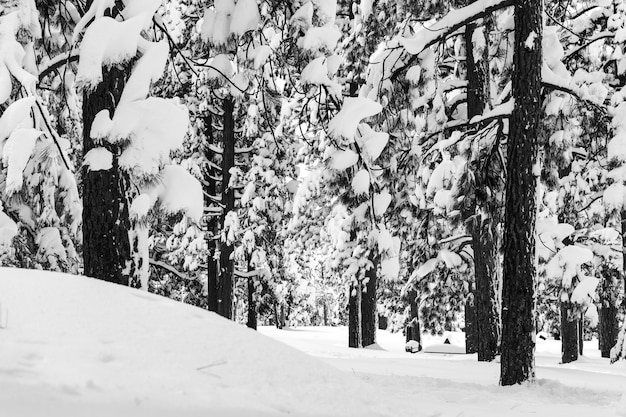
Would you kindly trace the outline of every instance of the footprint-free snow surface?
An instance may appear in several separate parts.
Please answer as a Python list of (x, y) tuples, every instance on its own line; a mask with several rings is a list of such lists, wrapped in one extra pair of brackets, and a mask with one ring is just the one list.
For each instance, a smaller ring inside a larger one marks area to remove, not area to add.
[[(197, 308), (135, 290), (87, 278), (44, 272), (0, 268), (0, 311), (8, 311), (7, 327), (0, 329), (0, 417), (167, 416), (449, 416), (599, 416), (606, 417), (626, 415), (626, 403), (620, 399), (626, 388), (626, 366), (622, 363), (611, 365), (599, 356), (596, 342), (587, 343), (585, 356), (572, 365), (558, 365), (559, 342), (539, 340), (537, 351), (537, 383), (531, 386), (498, 387), (499, 363), (477, 363), (475, 355), (440, 353), (404, 353), (402, 336), (379, 331), (377, 347), (359, 350), (347, 349), (346, 328), (305, 328), (281, 330), (265, 327), (258, 333)], [(447, 337), (453, 346), (462, 341), (462, 337), (452, 334)], [(443, 340), (431, 339), (426, 342), (436, 347)]]

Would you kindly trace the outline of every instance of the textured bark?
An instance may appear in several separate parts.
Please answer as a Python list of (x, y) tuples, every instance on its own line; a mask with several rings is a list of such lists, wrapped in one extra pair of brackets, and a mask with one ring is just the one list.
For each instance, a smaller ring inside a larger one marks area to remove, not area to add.
[(348, 319), (349, 347), (354, 348), (359, 348), (363, 347), (362, 340), (361, 314), (360, 303), (361, 300), (360, 293), (361, 295), (360, 284), (355, 285), (351, 284), (349, 290), (350, 292), (348, 306)]
[[(205, 237), (208, 249), (207, 264), (207, 285), (208, 307), (209, 311), (217, 312), (218, 304), (218, 263), (216, 257), (218, 250), (218, 240), (213, 237), (219, 235), (219, 216), (211, 215), (208, 219), (207, 226), (208, 232)], [(220, 175), (215, 168), (207, 167), (204, 173), (205, 187), (206, 194), (216, 196), (218, 191), (216, 178)], [(209, 113), (204, 119), (206, 132), (207, 144), (204, 149), (205, 157), (207, 161), (213, 161), (214, 157), (213, 153), (209, 148), (208, 144), (214, 143), (213, 116)], [(214, 203), (209, 199), (205, 197), (205, 206), (208, 207)]]
[[(494, 359), (498, 351), (498, 345), (500, 326), (497, 304), (497, 291), (501, 277), (498, 258), (498, 250), (497, 233), (494, 220), (490, 216), (483, 220), (478, 205), (474, 208), (474, 218), (471, 224), (472, 245), (474, 252), (474, 270), (475, 286), (473, 307), (475, 312), (468, 311), (467, 305), (465, 310), (472, 318), (475, 313), (475, 326), (468, 327), (477, 334), (466, 334), (466, 353), (478, 352), (478, 361), (490, 361)], [(466, 49), (467, 81), (468, 81), (467, 96), (468, 118), (481, 115), (485, 109), (489, 96), (488, 48), (484, 48), (482, 58), (476, 61), (472, 48), (472, 41), (476, 25), (472, 23), (467, 26), (464, 34)], [(477, 179), (476, 189), (481, 189), (485, 187), (484, 180), (485, 175), (480, 173), (474, 177)], [(488, 215), (495, 216), (495, 212)]]
[(478, 330), (476, 312), (475, 299), (474, 297), (475, 291), (470, 294), (467, 301), (466, 301), (464, 310), (465, 328), (465, 338), (466, 354), (472, 354), (478, 352)]
[[(234, 189), (229, 187), (230, 173), (230, 169), (235, 166), (234, 158), (235, 156), (235, 135), (234, 112), (234, 104), (232, 98), (226, 97), (223, 103), (223, 143), (222, 166), (222, 203), (224, 207), (224, 213), (222, 219), (222, 227), (224, 224), (224, 219), (228, 212), (234, 210), (235, 200)], [(225, 242), (222, 242), (220, 250), (220, 271), (217, 288), (218, 297), (217, 313), (231, 320), (233, 317), (233, 262), (230, 258), (233, 251), (233, 247)]]
[(617, 291), (613, 286), (614, 275), (617, 271), (612, 270), (610, 274), (605, 273), (601, 280), (601, 287), (598, 293), (600, 298), (599, 317), (598, 329), (599, 343), (599, 348), (602, 357), (609, 358), (611, 349), (617, 341), (619, 326), (617, 315), (618, 309), (611, 296), (613, 292)]
[(580, 316), (578, 322), (578, 347), (579, 355), (581, 356), (583, 355), (584, 343), (584, 314), (580, 314)]
[(578, 345), (578, 320), (574, 319), (570, 321), (572, 314), (567, 311), (571, 308), (571, 303), (567, 302), (561, 302), (560, 309), (562, 351), (562, 363), (569, 363), (577, 360), (579, 352)]
[(131, 250), (129, 240), (129, 231), (131, 227), (128, 213), (129, 205), (127, 194), (128, 188), (128, 176), (119, 168), (118, 161), (121, 149), (117, 146), (106, 143), (102, 144), (96, 143), (90, 136), (91, 127), (97, 113), (105, 109), (113, 116), (129, 74), (128, 66), (123, 68), (113, 67), (109, 69), (103, 67), (103, 81), (92, 91), (86, 91), (83, 96), (83, 154), (98, 146), (105, 146), (113, 155), (113, 167), (109, 170), (90, 171), (83, 167), (83, 241), (84, 275), (124, 285), (129, 285), (127, 265), (131, 257)]
[(409, 292), (408, 296), (410, 308), (410, 313), (409, 322), (406, 328), (406, 342), (413, 340), (419, 342), (421, 346), (421, 333), (419, 319), (419, 308), (418, 295), (417, 290), (413, 289)]
[[(533, 174), (533, 168), (536, 163), (541, 114), (542, 23), (543, 5), (542, 0), (516, 0), (514, 11), (515, 15), (514, 52), (512, 83), (512, 94), (514, 105), (510, 121), (507, 151), (507, 175), (504, 230), (504, 254), (502, 312), (501, 385), (511, 385), (534, 379), (534, 309), (535, 305), (534, 282), (536, 270), (535, 259), (535, 237), (537, 177)], [(531, 49), (526, 46), (530, 36), (533, 41)]]
[(361, 310), (362, 314), (362, 333), (362, 346), (368, 346), (376, 343), (377, 317), (377, 310), (376, 306), (377, 302), (377, 279), (378, 257), (371, 253), (368, 259), (372, 262), (373, 267), (365, 272), (365, 276), (368, 281), (365, 286), (365, 290), (362, 294)]
[(474, 303), (476, 311), (476, 320), (478, 339), (478, 361), (492, 361), (498, 353), (498, 344), (500, 328), (499, 317), (497, 306), (497, 291), (501, 273), (498, 263), (497, 232), (492, 222), (488, 220), (481, 225), (477, 225), (472, 230), (474, 254), (476, 291), (475, 289)]
[(247, 327), (252, 329), (257, 330), (257, 308), (256, 303), (254, 299), (254, 295), (255, 289), (253, 278), (248, 278), (248, 310), (247, 323)]

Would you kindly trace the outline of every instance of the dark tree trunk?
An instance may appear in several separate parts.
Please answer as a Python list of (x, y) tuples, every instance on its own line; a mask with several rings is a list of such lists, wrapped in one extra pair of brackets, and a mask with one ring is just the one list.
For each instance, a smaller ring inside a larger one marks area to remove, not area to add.
[(324, 326), (328, 326), (328, 303), (325, 297), (323, 300), (323, 324)]
[(420, 343), (420, 351), (421, 349), (421, 332), (419, 320), (419, 305), (418, 294), (416, 290), (412, 289), (408, 294), (410, 310), (409, 324), (406, 327), (406, 342), (412, 341), (416, 341)]
[[(541, 90), (543, 1), (539, 0), (516, 0), (515, 5), (514, 55), (512, 81), (512, 95), (514, 106), (510, 120), (507, 150), (507, 173), (504, 232), (503, 304), (502, 308), (501, 385), (511, 385), (534, 379), (534, 312), (535, 302), (534, 285), (536, 269), (535, 260), (535, 237), (537, 176), (532, 172), (537, 160), (538, 140), (542, 107)], [(534, 42), (528, 48), (529, 40)]]
[(282, 329), (283, 328), (283, 324), (281, 319), (280, 316), (279, 310), (278, 303), (275, 299), (273, 303), (274, 317), (275, 325), (278, 329)]
[(83, 241), (84, 275), (124, 285), (129, 285), (127, 263), (131, 258), (131, 251), (129, 239), (130, 222), (128, 213), (129, 205), (127, 193), (129, 180), (127, 174), (119, 168), (118, 161), (121, 151), (120, 147), (106, 143), (96, 143), (89, 135), (96, 114), (107, 108), (112, 118), (129, 74), (129, 66), (120, 68), (115, 66), (109, 69), (103, 67), (103, 81), (92, 91), (86, 91), (83, 96), (83, 150), (84, 154), (96, 147), (103, 146), (113, 154), (113, 167), (109, 170), (90, 171), (83, 167)]
[(617, 271), (613, 270), (609, 270), (604, 272), (601, 278), (601, 286), (598, 294), (600, 298), (598, 333), (599, 339), (599, 348), (602, 357), (609, 358), (611, 348), (616, 344), (619, 330), (619, 325), (617, 317), (618, 311), (613, 295), (617, 290), (612, 284), (620, 278), (615, 276)]
[(475, 301), (474, 290), (469, 296), (465, 304), (464, 314), (465, 324), (465, 338), (466, 354), (472, 354), (478, 352), (478, 331)]
[[(208, 232), (205, 237), (208, 249), (207, 264), (207, 286), (208, 298), (207, 302), (209, 311), (217, 312), (218, 304), (218, 263), (216, 257), (219, 249), (217, 236), (219, 236), (219, 217), (213, 213), (209, 213), (207, 225)], [(214, 154), (210, 149), (208, 144), (214, 144), (215, 140), (213, 126), (213, 118), (210, 112), (204, 119), (207, 144), (204, 151), (208, 165), (204, 173), (206, 192), (209, 196), (216, 196), (218, 191), (217, 182), (219, 174), (213, 165), (214, 161)], [(209, 207), (215, 203), (209, 198), (205, 198), (205, 206)]]
[[(257, 304), (255, 300), (255, 291), (254, 278), (249, 276), (247, 284), (248, 290), (247, 297), (248, 310), (247, 323), (247, 327), (257, 330)], [(249, 273), (254, 269), (251, 264), (251, 253), (248, 257), (248, 262), (247, 269)]]
[(253, 278), (248, 278), (248, 310), (247, 327), (257, 330), (257, 312), (256, 303), (254, 299), (254, 295), (255, 289)]
[(579, 348), (578, 347), (578, 320), (575, 319), (570, 321), (569, 318), (573, 318), (571, 313), (568, 313), (568, 310), (571, 306), (569, 302), (561, 302), (560, 309), (561, 329), (562, 351), (562, 363), (569, 363), (578, 359)]
[(365, 278), (368, 280), (365, 286), (365, 290), (362, 294), (361, 310), (362, 324), (362, 346), (364, 347), (376, 343), (377, 317), (377, 299), (376, 295), (377, 287), (377, 279), (378, 257), (371, 252), (369, 259), (373, 264), (372, 268), (365, 272)]
[[(231, 176), (230, 169), (235, 166), (235, 135), (234, 112), (234, 104), (231, 97), (225, 97), (223, 104), (223, 143), (222, 166), (222, 201), (224, 213), (222, 219), (222, 228), (224, 225), (224, 220), (227, 214), (234, 209), (235, 201), (234, 189), (229, 187), (229, 181)], [(218, 304), (217, 313), (231, 320), (233, 317), (233, 262), (230, 258), (234, 247), (226, 242), (222, 242), (220, 250), (220, 272), (218, 280)]]
[(578, 326), (578, 340), (579, 356), (583, 356), (584, 344), (584, 314), (581, 313), (581, 314), (578, 321), (579, 325)]
[[(497, 308), (497, 290), (500, 277), (500, 271), (498, 267), (498, 251), (496, 241), (497, 232), (488, 219), (485, 225), (476, 225), (472, 232), (473, 236), (476, 289), (474, 293), (474, 303), (476, 311), (476, 319), (478, 339), (478, 361), (492, 361), (498, 353), (499, 327), (499, 314)], [(480, 223), (479, 219), (475, 220)]]
[(349, 347), (354, 348), (359, 348), (363, 347), (362, 341), (361, 314), (360, 304), (361, 299), (360, 295), (362, 292), (360, 288), (360, 283), (356, 285), (352, 284), (351, 283), (349, 291), (348, 314), (349, 327), (348, 325), (349, 339)]
[[(466, 353), (473, 353), (478, 352), (478, 361), (490, 361), (494, 359), (498, 351), (499, 329), (499, 314), (497, 306), (497, 291), (501, 275), (498, 260), (498, 252), (497, 231), (495, 227), (495, 223), (491, 217), (483, 220), (479, 206), (474, 208), (474, 217), (471, 223), (472, 246), (474, 251), (474, 269), (475, 287), (473, 305), (474, 311), (469, 311), (466, 304), (466, 312), (471, 317), (469, 328), (472, 332), (466, 333)], [(484, 48), (483, 54), (480, 60), (476, 61), (472, 49), (474, 32), (476, 26), (474, 23), (467, 25), (465, 33), (467, 76), (468, 85), (467, 96), (468, 119), (482, 114), (489, 97), (488, 48)], [(476, 175), (476, 192), (485, 187), (486, 174), (481, 172)], [(496, 216), (496, 213), (489, 213), (490, 216)], [(489, 44), (486, 38), (484, 44)]]

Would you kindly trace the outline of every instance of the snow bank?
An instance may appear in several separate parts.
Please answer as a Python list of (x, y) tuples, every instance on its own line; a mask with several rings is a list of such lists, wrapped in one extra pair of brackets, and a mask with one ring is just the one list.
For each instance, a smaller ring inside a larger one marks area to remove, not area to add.
[(0, 294), (3, 304), (8, 310), (8, 327), (0, 330), (2, 349), (0, 360), (0, 415), (30, 417), (45, 415), (49, 417), (94, 416), (255, 416), (391, 416), (376, 396), (376, 390), (351, 375), (246, 328), (203, 310), (144, 292), (88, 278), (36, 271), (0, 268)]

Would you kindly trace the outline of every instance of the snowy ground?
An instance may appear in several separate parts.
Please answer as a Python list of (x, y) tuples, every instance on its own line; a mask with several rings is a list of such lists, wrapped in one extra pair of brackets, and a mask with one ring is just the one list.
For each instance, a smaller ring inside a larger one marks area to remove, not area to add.
[(0, 417), (143, 416), (431, 416), (590, 416), (618, 416), (626, 407), (619, 399), (626, 390), (626, 364), (609, 365), (589, 343), (585, 358), (572, 365), (558, 365), (558, 342), (544, 340), (538, 347), (538, 384), (530, 387), (497, 387), (498, 364), (477, 363), (474, 356), (429, 353), (405, 354), (401, 336), (379, 331), (379, 345), (377, 349), (357, 350), (346, 348), (346, 328), (304, 328), (279, 331), (268, 327), (257, 333), (207, 312), (160, 297), (90, 279), (57, 274), (0, 268), (0, 311), (8, 310), (8, 325), (0, 330)]

